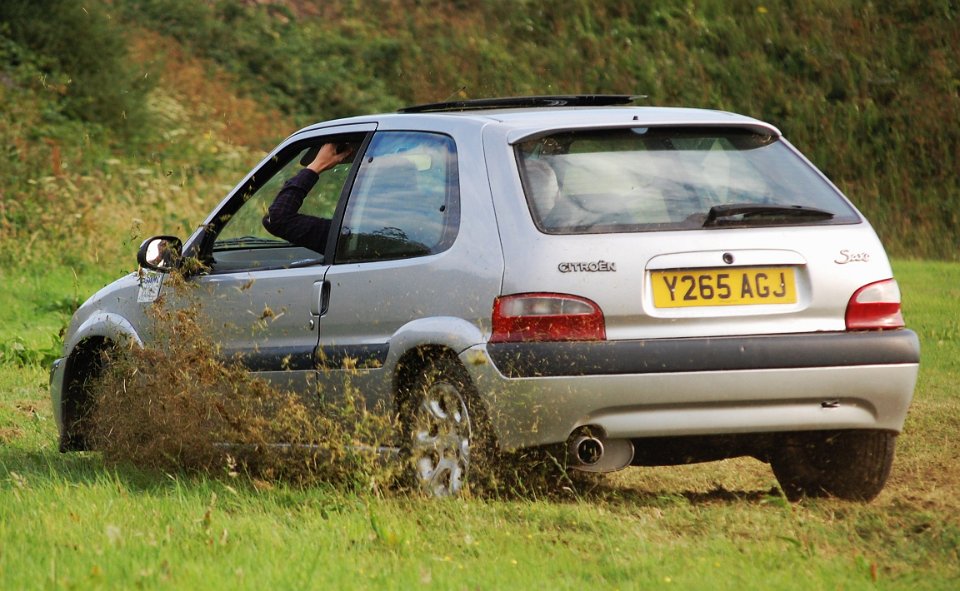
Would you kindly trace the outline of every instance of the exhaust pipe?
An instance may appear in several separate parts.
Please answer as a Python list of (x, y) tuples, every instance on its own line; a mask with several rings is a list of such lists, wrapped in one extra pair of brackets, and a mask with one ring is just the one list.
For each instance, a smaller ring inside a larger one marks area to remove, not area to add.
[(634, 455), (633, 443), (628, 439), (609, 439), (603, 436), (592, 436), (587, 429), (581, 429), (570, 438), (568, 445), (568, 457), (572, 460), (570, 467), (581, 471), (601, 473), (620, 470), (630, 465)]
[(593, 466), (600, 462), (604, 453), (604, 447), (603, 443), (600, 439), (590, 436), (582, 435), (573, 439), (570, 448), (573, 456), (577, 459), (579, 463), (585, 466)]

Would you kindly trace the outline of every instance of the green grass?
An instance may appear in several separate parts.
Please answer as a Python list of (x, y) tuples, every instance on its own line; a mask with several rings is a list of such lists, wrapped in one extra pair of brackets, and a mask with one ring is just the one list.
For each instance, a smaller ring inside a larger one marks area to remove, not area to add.
[[(772, 491), (775, 481), (767, 465), (747, 459), (673, 468), (627, 469), (588, 493), (504, 500), (471, 498), (444, 502), (350, 494), (324, 486), (306, 488), (217, 475), (154, 474), (127, 467), (105, 467), (97, 454), (58, 454), (44, 367), (0, 364), (0, 589), (198, 588), (489, 589), (553, 588), (678, 589), (953, 589), (960, 583), (960, 404), (958, 386), (960, 264), (898, 261), (894, 264), (901, 285), (909, 324), (919, 332), (924, 347), (921, 377), (889, 486), (870, 505), (823, 499), (790, 505)], [(22, 333), (34, 344), (63, 321), (63, 308), (42, 304), (99, 287), (103, 278), (83, 275), (74, 288), (68, 268), (6, 275), (13, 288), (0, 293), (3, 340)]]
[(960, 373), (960, 357), (956, 354), (960, 346), (960, 269), (960, 265), (936, 262), (899, 261), (893, 266), (902, 291), (904, 313), (907, 323), (920, 335), (923, 353), (924, 366), (920, 382), (944, 395), (956, 394), (956, 380)]
[(97, 267), (91, 265), (78, 268), (59, 266), (38, 265), (28, 268), (0, 268), (0, 281), (3, 285), (3, 294), (0, 298), (2, 325), (0, 329), (0, 344), (19, 338), (30, 348), (49, 346), (51, 342), (58, 339), (60, 330), (64, 327), (75, 309), (98, 289), (127, 271), (132, 270), (136, 264), (131, 252), (130, 263), (126, 268), (117, 265)]

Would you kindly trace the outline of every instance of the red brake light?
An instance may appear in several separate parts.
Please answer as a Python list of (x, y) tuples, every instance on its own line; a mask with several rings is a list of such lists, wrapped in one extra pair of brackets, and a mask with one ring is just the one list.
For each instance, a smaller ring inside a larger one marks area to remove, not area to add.
[(901, 310), (901, 298), (899, 288), (894, 279), (889, 279), (864, 286), (857, 290), (850, 299), (846, 311), (846, 330), (877, 330), (903, 328), (905, 324)]
[(498, 297), (494, 302), (493, 315), (493, 328), (491, 342), (546, 341), (588, 341), (605, 340), (605, 324), (602, 312), (597, 304), (587, 299), (570, 295), (546, 293), (529, 293)]

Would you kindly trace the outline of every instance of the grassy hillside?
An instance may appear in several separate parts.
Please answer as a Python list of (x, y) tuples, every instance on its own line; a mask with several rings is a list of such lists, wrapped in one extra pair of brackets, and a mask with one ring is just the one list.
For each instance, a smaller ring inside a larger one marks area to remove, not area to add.
[(0, 156), (0, 262), (60, 253), (59, 245), (72, 242), (71, 264), (116, 259), (129, 245), (100, 237), (125, 235), (130, 243), (144, 233), (188, 230), (272, 141), (296, 127), (316, 120), (450, 98), (524, 94), (609, 92), (646, 94), (646, 104), (695, 106), (738, 111), (774, 122), (868, 214), (894, 255), (958, 259), (960, 242), (960, 5), (954, 0), (871, 2), (852, 0), (802, 2), (723, 0), (629, 2), (606, 0), (448, 2), (416, 0), (333, 0), (321, 3), (297, 1), (94, 0), (81, 4), (64, 0), (6, 0), (0, 7), (0, 134), (6, 148)]

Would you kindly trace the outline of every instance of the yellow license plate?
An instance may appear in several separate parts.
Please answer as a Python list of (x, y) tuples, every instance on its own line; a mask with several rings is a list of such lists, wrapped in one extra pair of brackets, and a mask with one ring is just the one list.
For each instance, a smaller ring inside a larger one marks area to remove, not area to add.
[(719, 268), (687, 270), (653, 271), (651, 275), (654, 303), (657, 308), (779, 304), (793, 304), (797, 301), (794, 269), (789, 267), (754, 267), (741, 269)]

